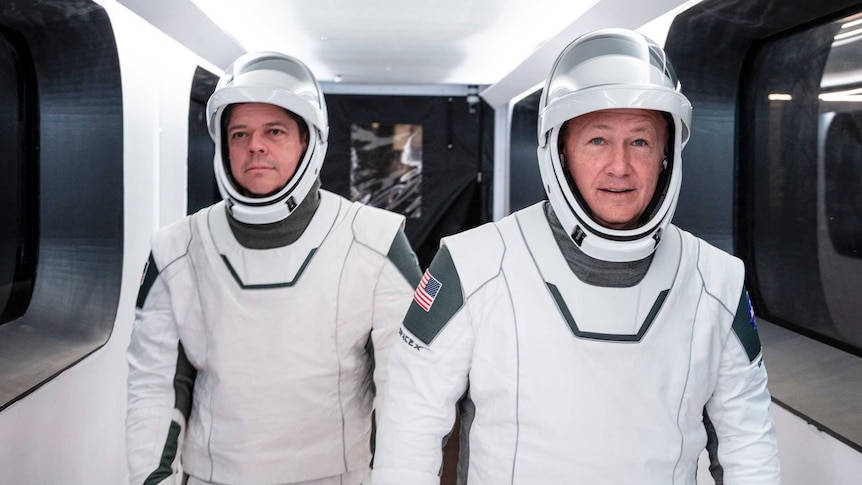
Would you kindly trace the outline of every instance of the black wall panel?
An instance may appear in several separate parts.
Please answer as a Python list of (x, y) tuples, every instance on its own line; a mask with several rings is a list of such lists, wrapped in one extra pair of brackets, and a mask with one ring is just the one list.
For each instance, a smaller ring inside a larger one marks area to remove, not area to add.
[(17, 34), (27, 44), (17, 54), (30, 57), (35, 81), (38, 138), (34, 143), (38, 193), (27, 196), (37, 199), (37, 263), (31, 301), (23, 316), (0, 326), (0, 409), (11, 404), (107, 342), (115, 320), (122, 273), (123, 239), (123, 114), (119, 62), (111, 24), (103, 7), (86, 0), (48, 1), (7, 0), (0, 4), (0, 25)]
[(206, 119), (206, 105), (209, 98), (214, 91), (219, 78), (214, 74), (198, 66), (194, 74), (190, 96), (188, 132), (187, 189), (187, 214), (191, 214), (221, 200), (214, 172), (213, 160), (215, 152), (215, 147), (208, 131)]
[(537, 138), (538, 108), (542, 90), (540, 89), (521, 100), (513, 106), (511, 118), (510, 139), (510, 211), (514, 212), (547, 198), (543, 185), (539, 168), (537, 154), (538, 142)]
[[(860, 2), (847, 0), (828, 2), (759, 0), (741, 3), (731, 0), (708, 0), (676, 17), (664, 45), (678, 72), (683, 90), (694, 106), (691, 139), (683, 154), (684, 164), (683, 188), (674, 222), (746, 260), (747, 277), (757, 313), (769, 319), (840, 346), (820, 317), (828, 314), (818, 265), (815, 220), (817, 113), (810, 108), (816, 98), (828, 46), (815, 37), (801, 41), (783, 54), (773, 52), (758, 59), (758, 54), (774, 38), (794, 33), (847, 12)], [(760, 143), (772, 135), (757, 130), (764, 120), (757, 108), (767, 95), (757, 90), (770, 78), (784, 84), (769, 87), (795, 96), (785, 109), (796, 111), (785, 117), (783, 131), (792, 134), (795, 146)], [(779, 205), (785, 207), (772, 214), (756, 208)], [(781, 166), (768, 175), (756, 167)], [(787, 234), (791, 237), (769, 238), (769, 234)], [(780, 315), (794, 315), (796, 322)], [(762, 68), (766, 62), (776, 63), (771, 67)], [(813, 334), (805, 327), (813, 324)]]

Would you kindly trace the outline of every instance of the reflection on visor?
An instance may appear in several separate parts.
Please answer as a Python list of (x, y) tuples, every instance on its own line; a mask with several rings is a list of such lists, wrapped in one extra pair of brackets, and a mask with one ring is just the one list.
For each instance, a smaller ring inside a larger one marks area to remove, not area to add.
[[(259, 59), (254, 59), (243, 66), (240, 72), (236, 73), (232, 84), (246, 86), (259, 86), (264, 87), (277, 85), (280, 89), (292, 92), (307, 101), (317, 104), (317, 85), (311, 74), (301, 65), (294, 62), (287, 62), (284, 58), (272, 57), (264, 57)], [(263, 99), (259, 102), (270, 102)]]
[[(600, 35), (585, 39), (581, 42), (576, 42), (570, 47), (569, 51), (560, 56), (554, 69), (555, 77), (549, 86), (550, 92), (554, 92), (560, 83), (568, 84), (572, 82), (571, 73), (577, 69), (582, 63), (609, 57), (629, 57), (633, 65), (638, 64), (651, 67), (662, 74), (665, 79), (670, 82), (672, 87), (678, 88), (678, 79), (674, 69), (659, 46), (644, 38), (638, 39), (615, 35)], [(578, 86), (568, 86), (569, 90), (577, 90)], [(643, 83), (650, 83), (648, 79)]]

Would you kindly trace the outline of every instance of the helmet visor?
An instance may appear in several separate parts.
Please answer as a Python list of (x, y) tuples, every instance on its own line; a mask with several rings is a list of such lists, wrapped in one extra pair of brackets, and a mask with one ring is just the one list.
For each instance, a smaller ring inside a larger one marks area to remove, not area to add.
[(560, 93), (567, 93), (604, 85), (616, 85), (620, 84), (633, 85), (663, 86), (676, 91), (679, 87), (679, 82), (676, 74), (665, 54), (657, 45), (651, 42), (647, 43), (631, 37), (607, 34), (599, 34), (587, 38), (579, 43), (573, 43), (559, 58), (547, 87), (549, 102)]

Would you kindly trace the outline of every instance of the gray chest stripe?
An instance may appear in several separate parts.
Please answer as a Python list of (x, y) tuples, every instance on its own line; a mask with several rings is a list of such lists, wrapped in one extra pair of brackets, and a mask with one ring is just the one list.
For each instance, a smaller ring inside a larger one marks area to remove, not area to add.
[(290, 281), (279, 283), (255, 284), (246, 285), (240, 278), (228, 259), (225, 255), (221, 255), (222, 260), (238, 285), (244, 290), (256, 290), (282, 288), (294, 286), (297, 283), (315, 254), (318, 248), (314, 248), (309, 253), (307, 257), (300, 267), (294, 279)]
[(558, 308), (575, 336), (579, 338), (620, 342), (639, 342), (647, 332), (661, 308), (670, 290), (666, 289), (659, 293), (637, 334), (607, 334), (581, 331), (578, 327), (571, 314), (565, 301), (556, 286), (550, 283), (545, 282)]

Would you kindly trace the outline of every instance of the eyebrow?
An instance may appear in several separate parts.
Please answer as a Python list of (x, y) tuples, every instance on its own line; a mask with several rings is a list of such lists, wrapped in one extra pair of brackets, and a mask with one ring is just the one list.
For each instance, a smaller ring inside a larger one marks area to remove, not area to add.
[[(583, 130), (592, 129), (596, 129), (605, 130), (612, 129), (612, 126), (606, 123), (601, 123), (599, 124), (589, 125), (583, 128)], [(651, 127), (647, 123), (636, 127), (630, 131), (633, 132), (639, 132), (650, 131)]]
[[(270, 127), (279, 126), (284, 127), (288, 126), (288, 123), (281, 121), (271, 121), (263, 124), (264, 127)], [(245, 124), (230, 124), (228, 127), (228, 131), (236, 129), (248, 128), (249, 125)]]

